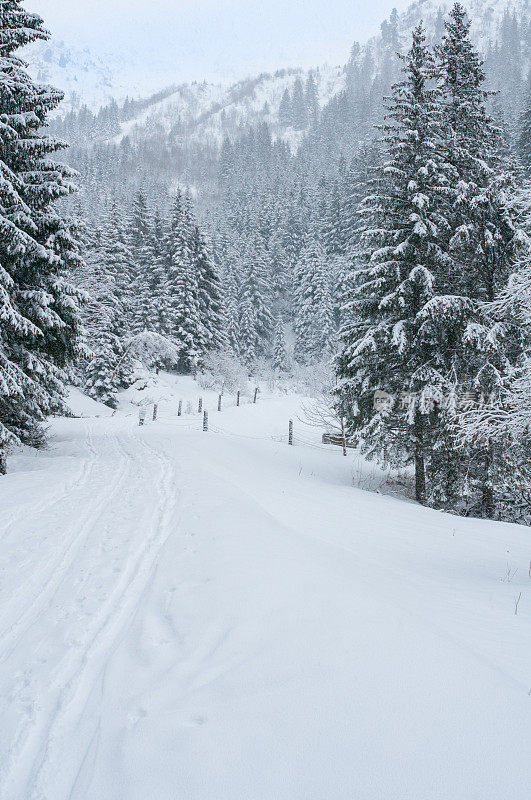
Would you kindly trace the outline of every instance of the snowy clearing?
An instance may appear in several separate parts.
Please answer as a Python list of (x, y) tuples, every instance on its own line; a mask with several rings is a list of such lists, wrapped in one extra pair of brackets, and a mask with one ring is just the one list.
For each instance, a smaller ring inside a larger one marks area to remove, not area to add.
[[(53, 420), (49, 450), (12, 457), (9, 475), (0, 479), (0, 694), (4, 718), (0, 733), (0, 796), (6, 800), (440, 800), (525, 800), (530, 792), (531, 760), (529, 756), (531, 579), (529, 530), (521, 526), (452, 517), (397, 498), (352, 488), (353, 475), (369, 482), (376, 471), (351, 453), (344, 459), (339, 448), (319, 446), (321, 432), (299, 423), (301, 398), (260, 396), (257, 405), (224, 397), (225, 408), (218, 414), (216, 393), (200, 390), (192, 380), (169, 375), (149, 383), (143, 391), (127, 390), (116, 415), (74, 392), (72, 406), (83, 418)], [(137, 426), (139, 399), (159, 401), (159, 420)], [(200, 393), (210, 414), (210, 431), (203, 434), (196, 405)], [(285, 438), (290, 417), (304, 443), (288, 448)], [(193, 402), (193, 413), (177, 417), (177, 399)]]

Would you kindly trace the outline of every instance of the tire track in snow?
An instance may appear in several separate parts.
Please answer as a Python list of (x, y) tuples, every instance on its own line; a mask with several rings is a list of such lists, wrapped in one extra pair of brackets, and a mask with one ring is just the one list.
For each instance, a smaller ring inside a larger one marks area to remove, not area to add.
[[(171, 532), (171, 519), (176, 500), (173, 462), (140, 439), (140, 443), (160, 465), (157, 483), (157, 504), (149, 536), (140, 535), (142, 544), (129, 560), (128, 567), (99, 614), (98, 622), (82, 652), (73, 655), (57, 690), (52, 692), (54, 696), (47, 717), (33, 727), (18, 769), (15, 765), (10, 782), (10, 798), (41, 800), (57, 800), (61, 797), (72, 797), (90, 748), (94, 746), (94, 731), (78, 762), (77, 773), (73, 776), (69, 787), (64, 786), (60, 792), (47, 793), (48, 779), (55, 780), (59, 772), (55, 767), (61, 763), (62, 741), (65, 736), (71, 742), (77, 728), (76, 721), (82, 718), (89, 702), (93, 688), (104, 673), (122, 635), (141, 606), (143, 597), (151, 585), (156, 569), (159, 554)], [(145, 460), (137, 450), (135, 459), (141, 470), (146, 467)], [(138, 492), (138, 482), (134, 488)]]

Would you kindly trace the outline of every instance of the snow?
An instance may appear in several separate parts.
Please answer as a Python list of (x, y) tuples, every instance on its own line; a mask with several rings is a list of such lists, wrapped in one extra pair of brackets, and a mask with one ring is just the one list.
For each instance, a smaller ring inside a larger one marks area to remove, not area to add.
[(22, 56), (28, 63), (31, 76), (40, 83), (49, 84), (60, 89), (66, 94), (59, 111), (67, 111), (78, 108), (84, 104), (95, 110), (114, 99), (123, 100), (128, 96), (147, 95), (161, 88), (165, 78), (161, 74), (149, 75), (140, 68), (132, 54), (128, 64), (118, 53), (98, 54), (83, 46), (79, 46), (72, 42), (66, 43), (53, 37), (49, 40), (34, 42), (22, 50)]
[[(188, 139), (199, 143), (209, 140), (220, 146), (225, 135), (237, 133), (240, 127), (265, 120), (272, 128), (273, 133), (289, 143), (293, 151), (297, 150), (304, 133), (290, 129), (283, 131), (278, 127), (278, 111), (285, 88), (291, 90), (297, 77), (305, 81), (310, 73), (300, 70), (284, 70), (274, 74), (265, 74), (230, 85), (203, 83), (182, 84), (167, 98), (151, 105), (135, 118), (121, 124), (120, 133), (113, 139), (118, 144), (126, 135), (140, 138), (156, 126), (168, 134), (177, 121), (186, 123)], [(324, 65), (313, 72), (322, 108), (345, 86), (345, 75), (342, 67), (331, 67)], [(269, 114), (263, 113), (266, 103), (270, 110)]]
[[(51, 447), (38, 453), (27, 449), (10, 459), (10, 473), (0, 480), (0, 593), (0, 702), (4, 712), (0, 735), (0, 797), (6, 800), (334, 800), (524, 800), (528, 795), (531, 766), (527, 750), (530, 694), (529, 530), (520, 526), (452, 517), (394, 497), (353, 487), (378, 482), (378, 471), (338, 448), (319, 446), (321, 431), (306, 427), (298, 418), (304, 398), (270, 394), (264, 385), (255, 406), (250, 382), (240, 408), (228, 395), (219, 414), (216, 394), (199, 388), (191, 378), (145, 375), (123, 395), (116, 414), (73, 391), (71, 401), (76, 418), (51, 420)], [(138, 427), (138, 403), (159, 402), (159, 420)], [(210, 432), (203, 433), (196, 403), (201, 395), (209, 412)], [(285, 443), (289, 418), (295, 422), (296, 447)], [(177, 417), (178, 399), (192, 403), (193, 413)], [(514, 600), (523, 592), (516, 616)]]

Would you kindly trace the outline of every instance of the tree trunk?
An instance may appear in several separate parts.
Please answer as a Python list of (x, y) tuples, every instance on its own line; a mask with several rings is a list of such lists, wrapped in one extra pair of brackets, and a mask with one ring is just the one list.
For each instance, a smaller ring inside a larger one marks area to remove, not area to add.
[(345, 426), (343, 417), (340, 418), (341, 428), (342, 445), (343, 451), (343, 456), (347, 457), (346, 437)]
[(5, 475), (7, 472), (7, 456), (5, 451), (1, 449), (0, 450), (0, 475)]
[(417, 412), (415, 423), (415, 500), (422, 504), (426, 504), (426, 476), (424, 450), (423, 422), (421, 415)]
[(415, 497), (416, 501), (422, 504), (426, 504), (426, 485), (425, 464), (423, 448), (421, 443), (417, 443), (415, 451)]
[(483, 486), (482, 489), (482, 507), (483, 513), (486, 518), (491, 519), (494, 517), (494, 492), (492, 480), (492, 470), (494, 458), (494, 450), (492, 442), (489, 441), (485, 457)]

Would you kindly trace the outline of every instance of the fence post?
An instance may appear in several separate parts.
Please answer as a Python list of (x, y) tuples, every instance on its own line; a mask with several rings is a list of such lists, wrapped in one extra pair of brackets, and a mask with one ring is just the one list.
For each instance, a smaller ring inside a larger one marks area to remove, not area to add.
[(237, 393), (237, 397), (236, 406), (239, 407), (240, 405), (240, 390), (238, 390)]
[(289, 424), (288, 444), (292, 446), (293, 444), (293, 421), (291, 420), (290, 419)]
[(203, 430), (204, 432), (208, 432), (208, 412), (206, 411), (204, 411), (203, 420)]
[(141, 406), (139, 410), (139, 426), (144, 426), (147, 410), (145, 406)]
[(182, 405), (183, 401), (181, 400), (179, 400), (178, 411), (178, 415), (179, 417), (182, 416)]
[(222, 397), (221, 393), (218, 397), (218, 411), (219, 413), (222, 409)]
[(159, 404), (155, 403), (153, 409), (153, 421), (156, 421), (158, 412), (158, 405)]
[(198, 413), (200, 413), (202, 412), (203, 402), (203, 398), (201, 397), (199, 397), (198, 406)]
[(254, 396), (253, 403), (255, 403), (256, 405), (257, 400), (257, 396), (259, 389), (257, 386), (254, 391)]

